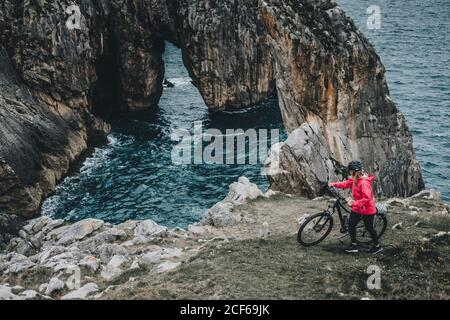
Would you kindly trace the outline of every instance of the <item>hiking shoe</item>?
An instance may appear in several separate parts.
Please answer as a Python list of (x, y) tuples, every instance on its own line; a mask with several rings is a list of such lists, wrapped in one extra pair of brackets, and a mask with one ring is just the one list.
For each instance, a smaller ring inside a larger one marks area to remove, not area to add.
[(383, 251), (383, 248), (380, 246), (375, 246), (373, 247), (367, 251), (367, 253), (372, 254), (374, 255), (379, 253)]
[(359, 250), (357, 246), (352, 244), (353, 245), (350, 245), (347, 249), (346, 247), (345, 252), (351, 254), (355, 254), (359, 252)]

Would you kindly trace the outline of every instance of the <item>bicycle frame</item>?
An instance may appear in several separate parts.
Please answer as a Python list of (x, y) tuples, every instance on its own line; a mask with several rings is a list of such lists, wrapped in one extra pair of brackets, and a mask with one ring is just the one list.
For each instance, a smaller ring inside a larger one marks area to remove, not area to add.
[(352, 213), (341, 203), (347, 201), (343, 198), (336, 192), (332, 189), (331, 188), (327, 188), (332, 194), (332, 195), (336, 197), (336, 201), (334, 204), (330, 204), (327, 210), (325, 210), (331, 214), (329, 215), (332, 215), (337, 211), (341, 226), (341, 233), (348, 233), (348, 221), (345, 221), (345, 219), (342, 211), (344, 211), (349, 214)]

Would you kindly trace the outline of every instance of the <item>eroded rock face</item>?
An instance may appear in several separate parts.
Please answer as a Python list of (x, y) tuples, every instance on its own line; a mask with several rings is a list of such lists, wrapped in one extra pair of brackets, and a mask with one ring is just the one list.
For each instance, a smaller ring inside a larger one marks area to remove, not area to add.
[(268, 32), (268, 40), (275, 62), (275, 74), (280, 105), (286, 127), (291, 136), (281, 148), (280, 173), (270, 177), (272, 188), (290, 193), (298, 193), (316, 196), (320, 185), (340, 176), (341, 168), (353, 160), (360, 159), (365, 163), (366, 169), (378, 176), (377, 190), (380, 195), (391, 196), (396, 195), (409, 196), (424, 188), (421, 170), (413, 149), (412, 138), (404, 118), (390, 98), (385, 78), (385, 69), (374, 49), (334, 1), (280, 1), (265, 0), (260, 2), (260, 13)]
[[(370, 171), (379, 176), (378, 193), (386, 195), (410, 195), (423, 188), (421, 172), (412, 147), (412, 138), (404, 118), (390, 99), (384, 75), (384, 68), (374, 49), (332, 0), (207, 0), (65, 1), (23, 1), (4, 0), (0, 5), (0, 140), (0, 209), (27, 218), (36, 213), (43, 198), (51, 192), (70, 167), (91, 144), (105, 141), (109, 127), (92, 115), (118, 114), (127, 116), (155, 111), (163, 90), (164, 68), (162, 57), (165, 39), (171, 41), (182, 49), (184, 62), (195, 83), (211, 111), (240, 109), (254, 105), (277, 93), (286, 129), (294, 135), (280, 149), (280, 173), (269, 177), (274, 190), (315, 196), (319, 183), (339, 175), (339, 169), (353, 159), (362, 159)], [(79, 5), (81, 16), (80, 28), (70, 29), (66, 24), (70, 15), (65, 10), (72, 4)]]
[(49, 106), (32, 94), (30, 88), (21, 83), (21, 78), (13, 68), (4, 48), (0, 44), (0, 182), (0, 210), (26, 218), (33, 216), (39, 208), (41, 200), (53, 190), (58, 180), (68, 171), (70, 164), (76, 161), (87, 147), (89, 139), (97, 140), (109, 130), (108, 126), (84, 110), (77, 111), (64, 104)]

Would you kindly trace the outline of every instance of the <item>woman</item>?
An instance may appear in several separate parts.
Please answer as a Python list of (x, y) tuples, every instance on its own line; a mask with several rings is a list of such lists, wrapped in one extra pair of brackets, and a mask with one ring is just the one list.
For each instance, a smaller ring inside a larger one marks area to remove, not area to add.
[(349, 220), (349, 231), (352, 243), (346, 251), (348, 253), (357, 253), (359, 252), (356, 239), (356, 227), (362, 218), (363, 219), (365, 226), (371, 237), (374, 245), (367, 253), (376, 254), (383, 250), (379, 242), (378, 236), (373, 226), (374, 218), (377, 212), (372, 184), (375, 178), (374, 176), (366, 174), (363, 170), (363, 165), (360, 161), (350, 162), (348, 169), (351, 176), (347, 181), (330, 183), (330, 187), (334, 187), (344, 189), (352, 188), (353, 199), (348, 199), (348, 204), (352, 209), (352, 210)]

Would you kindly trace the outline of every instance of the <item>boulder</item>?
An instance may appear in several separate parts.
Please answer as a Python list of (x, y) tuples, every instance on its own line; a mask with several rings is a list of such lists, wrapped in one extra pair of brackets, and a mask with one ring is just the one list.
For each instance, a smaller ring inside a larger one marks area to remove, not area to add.
[(94, 219), (86, 219), (73, 224), (67, 226), (61, 227), (52, 231), (47, 235), (47, 239), (55, 239), (58, 245), (67, 245), (77, 241), (81, 240), (90, 235), (102, 227), (104, 223), (103, 221)]
[(67, 294), (62, 297), (61, 300), (83, 300), (87, 298), (89, 296), (99, 291), (98, 285), (94, 283), (88, 283), (82, 287)]
[(263, 194), (256, 184), (251, 183), (246, 177), (241, 177), (238, 182), (231, 184), (229, 188), (229, 193), (225, 199), (215, 205), (204, 213), (203, 218), (200, 224), (204, 226), (208, 225), (216, 227), (224, 227), (239, 224), (244, 218), (238, 213), (233, 212), (234, 206), (243, 204), (247, 201), (256, 199), (263, 196)]
[(182, 264), (180, 263), (165, 262), (161, 264), (154, 268), (153, 272), (157, 274), (165, 273), (166, 272), (170, 272), (175, 270)]
[(107, 264), (111, 259), (111, 258), (115, 256), (119, 256), (128, 257), (129, 253), (128, 253), (127, 249), (120, 245), (114, 244), (105, 244), (100, 247), (99, 248), (97, 252), (98, 252), (99, 258), (102, 263)]
[(143, 254), (140, 258), (140, 263), (146, 265), (150, 265), (155, 264), (164, 259), (179, 258), (182, 254), (182, 250), (177, 248), (162, 248), (159, 250), (153, 251)]
[(52, 278), (46, 287), (45, 293), (47, 296), (51, 295), (55, 292), (61, 291), (64, 287), (65, 286), (64, 282), (59, 279), (58, 277), (53, 277), (55, 278)]
[(6, 256), (6, 258), (7, 262), (5, 263), (6, 269), (5, 273), (17, 274), (28, 270), (36, 266), (36, 264), (34, 263), (27, 257), (18, 253), (11, 253)]
[(102, 278), (106, 281), (111, 282), (116, 280), (122, 275), (124, 271), (121, 267), (124, 264), (128, 262), (128, 258), (125, 257), (120, 255), (117, 255), (113, 257), (112, 258), (101, 273)]
[(94, 273), (98, 271), (100, 267), (100, 260), (93, 256), (87, 256), (81, 260), (78, 265), (81, 267), (85, 267), (92, 272), (94, 272)]
[(167, 228), (159, 225), (155, 222), (152, 220), (146, 220), (138, 223), (134, 231), (134, 233), (135, 237), (142, 238), (164, 237), (166, 237), (168, 232)]
[(1, 285), (0, 283), (0, 300), (19, 300), (21, 299), (18, 295), (14, 294), (12, 288), (8, 285)]

